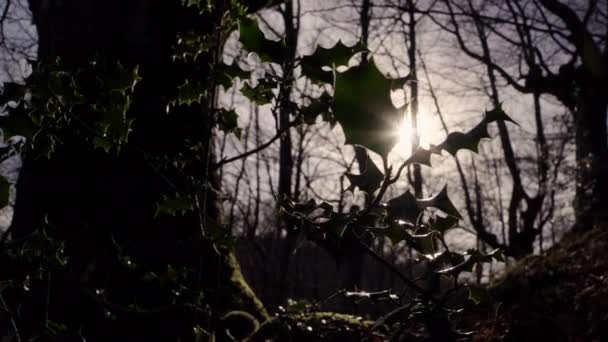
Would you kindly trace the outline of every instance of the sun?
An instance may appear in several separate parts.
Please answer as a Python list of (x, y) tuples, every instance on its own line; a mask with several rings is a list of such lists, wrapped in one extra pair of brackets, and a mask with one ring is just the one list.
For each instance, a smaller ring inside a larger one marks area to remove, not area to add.
[[(430, 119), (428, 114), (421, 112), (418, 116), (418, 127), (419, 145), (424, 148), (429, 148), (431, 144), (437, 144), (443, 136), (443, 134), (438, 123)], [(393, 150), (398, 156), (405, 158), (411, 155), (412, 151), (412, 138), (413, 132), (410, 118), (406, 115), (399, 126), (398, 131), (399, 138), (398, 142)]]

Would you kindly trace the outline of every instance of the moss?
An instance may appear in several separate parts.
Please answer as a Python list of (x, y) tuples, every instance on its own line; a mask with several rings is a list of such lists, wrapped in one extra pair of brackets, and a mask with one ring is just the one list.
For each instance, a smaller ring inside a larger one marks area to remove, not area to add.
[(226, 266), (228, 279), (224, 283), (226, 284), (225, 293), (229, 294), (228, 303), (228, 308), (232, 310), (240, 310), (245, 311), (251, 314), (260, 321), (264, 322), (270, 318), (270, 317), (264, 306), (245, 280), (241, 271), (240, 266), (233, 252), (229, 250), (224, 256), (224, 263)]
[(370, 329), (374, 322), (363, 320), (361, 317), (338, 313), (330, 312), (312, 312), (310, 313), (295, 313), (280, 315), (264, 323), (256, 333), (251, 336), (248, 340), (253, 342), (270, 340), (275, 341), (281, 341), (285, 340), (294, 341), (337, 341), (342, 342), (371, 340), (373, 335)]

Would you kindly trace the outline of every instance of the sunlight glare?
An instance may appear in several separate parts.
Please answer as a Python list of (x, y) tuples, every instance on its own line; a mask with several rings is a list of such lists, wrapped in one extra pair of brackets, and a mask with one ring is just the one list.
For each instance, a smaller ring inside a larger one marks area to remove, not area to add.
[[(443, 136), (442, 132), (439, 127), (439, 126), (429, 119), (427, 113), (421, 112), (418, 117), (418, 133), (420, 141), (419, 143), (422, 148), (429, 148), (431, 143), (433, 144), (437, 144)], [(405, 158), (411, 155), (412, 144), (412, 132), (411, 121), (407, 115), (399, 127), (399, 140), (393, 151), (398, 155)]]

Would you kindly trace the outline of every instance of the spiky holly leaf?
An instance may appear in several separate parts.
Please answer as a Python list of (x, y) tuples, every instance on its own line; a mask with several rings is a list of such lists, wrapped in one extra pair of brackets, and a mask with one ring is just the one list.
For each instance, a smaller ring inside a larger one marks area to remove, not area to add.
[(239, 20), (239, 32), (240, 36), (239, 40), (245, 50), (257, 54), (260, 58), (262, 62), (273, 62), (281, 64), (284, 58), (285, 46), (282, 41), (274, 41), (267, 39), (259, 27), (257, 20), (251, 18), (245, 17)]
[(11, 82), (7, 82), (3, 84), (2, 92), (1, 90), (0, 95), (0, 107), (4, 107), (7, 103), (12, 101), (17, 102), (21, 100), (25, 94), (28, 89), (23, 85)]
[(202, 96), (205, 96), (207, 89), (205, 86), (197, 82), (193, 83), (186, 79), (182, 85), (178, 86), (178, 94), (177, 101), (178, 105), (187, 105), (189, 106), (194, 103), (201, 103)]
[(244, 83), (241, 91), (249, 100), (259, 105), (263, 105), (271, 103), (274, 96), (272, 89), (274, 89), (274, 85), (263, 80), (260, 81), (255, 87), (251, 87), (248, 81)]
[(400, 124), (403, 118), (403, 110), (397, 109), (393, 106), (390, 96), (394, 81), (385, 77), (372, 61), (351, 68), (341, 73), (335, 72), (334, 96), (335, 104), (333, 112), (336, 119), (342, 127), (345, 135), (345, 144), (360, 145), (386, 158), (399, 139), (399, 135), (396, 129)]
[(436, 195), (435, 196), (423, 199), (418, 199), (408, 190), (403, 194), (388, 201), (387, 206), (387, 217), (389, 221), (398, 220), (404, 220), (413, 224), (417, 222), (419, 215), (427, 208), (435, 208), (440, 210), (446, 214), (455, 218), (462, 219), (462, 217), (449, 198), (447, 194), (447, 187), (444, 187), (441, 192)]
[(431, 157), (432, 151), (421, 147), (418, 147), (416, 151), (405, 161), (405, 165), (418, 164), (425, 165), (430, 167), (431, 165), (430, 159)]
[(228, 133), (233, 133), (236, 137), (240, 138), (241, 130), (238, 126), (238, 115), (234, 109), (229, 110), (223, 109), (217, 110), (217, 124), (219, 129), (227, 134)]
[(448, 274), (457, 277), (460, 273), (465, 272), (471, 272), (474, 270), (474, 266), (479, 263), (485, 263), (490, 262), (493, 260), (503, 262), (504, 258), (501, 250), (497, 249), (487, 254), (484, 254), (479, 251), (475, 249), (468, 249), (464, 255), (463, 261), (453, 266), (438, 271), (435, 273), (442, 274)]
[(478, 305), (483, 302), (487, 302), (490, 297), (489, 293), (486, 289), (481, 287), (468, 285), (467, 287), (468, 291), (468, 298), (466, 298), (470, 300), (476, 305)]
[(217, 68), (218, 82), (224, 89), (224, 90), (228, 90), (234, 83), (236, 78), (243, 80), (249, 80), (251, 75), (251, 71), (246, 71), (240, 68), (240, 67), (236, 61), (229, 65), (221, 63)]
[(364, 173), (360, 175), (357, 175), (349, 173), (345, 173), (345, 175), (348, 179), (351, 185), (345, 190), (353, 192), (355, 188), (359, 188), (359, 190), (363, 191), (369, 196), (373, 195), (373, 194), (381, 185), (384, 179), (384, 175), (375, 164), (369, 157), (369, 155), (366, 150), (365, 157)]
[(405, 193), (388, 201), (387, 206), (387, 217), (390, 223), (396, 220), (403, 220), (411, 224), (415, 224), (417, 221), (419, 216), (424, 209), (418, 206), (416, 197), (408, 189)]
[(324, 92), (319, 98), (313, 99), (309, 105), (305, 106), (299, 108), (299, 113), (302, 121), (307, 124), (314, 124), (318, 116), (321, 115), (324, 121), (329, 121), (328, 118), (332, 115), (330, 110), (332, 98), (327, 92)]
[(321, 84), (325, 83), (329, 84), (333, 83), (333, 74), (332, 70), (323, 70), (323, 67), (327, 67), (334, 68), (340, 66), (345, 66), (353, 55), (360, 52), (367, 51), (367, 49), (361, 41), (350, 47), (345, 45), (340, 39), (335, 45), (329, 48), (325, 48), (319, 45), (315, 50), (313, 54), (308, 56), (304, 56), (301, 61), (302, 74), (311, 80), (314, 84)]
[(408, 222), (400, 220), (392, 222), (389, 227), (383, 230), (383, 235), (389, 238), (393, 246), (394, 246), (402, 241), (406, 241), (408, 245), (420, 253), (425, 254), (434, 253), (435, 249), (434, 232), (412, 233), (417, 229), (414, 225)]
[(448, 135), (444, 142), (434, 147), (434, 152), (439, 153), (444, 150), (454, 156), (461, 149), (467, 149), (477, 153), (480, 141), (484, 138), (490, 138), (488, 131), (488, 124), (498, 121), (508, 121), (517, 124), (505, 113), (500, 104), (497, 107), (490, 111), (486, 111), (482, 121), (466, 133), (458, 132), (453, 132)]
[(435, 215), (429, 219), (429, 226), (434, 230), (439, 232), (443, 234), (444, 233), (453, 228), (459, 223), (459, 219), (455, 217), (451, 216), (442, 217)]
[(193, 210), (194, 208), (192, 200), (190, 197), (179, 194), (172, 194), (174, 195), (166, 196), (168, 195), (163, 196), (163, 200), (157, 203), (157, 207), (155, 213), (155, 217), (162, 215), (167, 215), (172, 216), (183, 215), (189, 211)]
[(463, 219), (463, 218), (458, 211), (449, 198), (447, 192), (447, 184), (438, 194), (432, 197), (426, 199), (422, 199), (417, 201), (418, 206), (422, 209), (432, 207), (440, 210), (448, 215), (459, 219)]
[(127, 69), (120, 63), (118, 63), (117, 66), (111, 73), (108, 77), (104, 79), (105, 85), (107, 89), (123, 92), (129, 90), (133, 91), (136, 84), (142, 79), (139, 75), (138, 68), (137, 66), (132, 69)]
[(17, 107), (11, 110), (9, 115), (0, 116), (0, 129), (2, 130), (3, 136), (5, 141), (14, 136), (22, 136), (29, 140), (31, 140), (36, 133), (41, 129), (36, 123), (34, 123), (30, 115), (31, 111), (26, 108), (24, 103), (20, 102)]

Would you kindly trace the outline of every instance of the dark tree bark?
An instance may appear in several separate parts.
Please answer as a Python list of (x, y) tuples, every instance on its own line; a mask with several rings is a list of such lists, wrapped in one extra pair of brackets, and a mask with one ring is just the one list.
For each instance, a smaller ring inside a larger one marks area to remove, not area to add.
[[(238, 263), (230, 249), (215, 246), (201, 231), (203, 224), (196, 213), (175, 217), (154, 217), (156, 203), (173, 189), (164, 179), (172, 176), (180, 186), (180, 174), (161, 174), (152, 165), (151, 156), (175, 155), (184, 149), (183, 136), (197, 136), (209, 142), (201, 162), (192, 169), (192, 176), (209, 185), (199, 198), (203, 198), (201, 211), (208, 222), (218, 223), (221, 219), (220, 204), (217, 197), (220, 181), (210, 168), (215, 160), (210, 107), (206, 104), (180, 108), (171, 116), (166, 114), (166, 106), (187, 74), (207, 78), (209, 64), (215, 62), (213, 54), (201, 56), (196, 65), (187, 68), (173, 62), (171, 50), (178, 32), (191, 31), (210, 34), (219, 17), (212, 13), (201, 19), (197, 10), (182, 8), (178, 1), (57, 1), (31, 0), (30, 5), (39, 34), (39, 60), (43, 63), (59, 57), (67, 67), (86, 67), (92, 60), (111, 66), (119, 62), (130, 68), (138, 64), (142, 80), (135, 90), (129, 116), (136, 118), (128, 146), (118, 154), (106, 153), (87, 146), (78, 134), (62, 131), (62, 142), (51, 159), (34, 159), (26, 153), (18, 183), (12, 231), (15, 238), (26, 236), (48, 223), (48, 235), (65, 242), (69, 263), (66, 269), (50, 269), (44, 281), (32, 284), (31, 297), (46, 303), (46, 308), (35, 301), (22, 304), (22, 338), (32, 331), (40, 331), (52, 321), (63, 324), (73, 331), (80, 330), (88, 341), (159, 340), (192, 339), (193, 326), (214, 326), (216, 318), (204, 312), (204, 304), (210, 305), (215, 315), (236, 309), (248, 311), (259, 319), (266, 319), (268, 315), (242, 277)], [(145, 272), (166, 273), (168, 267), (193, 269), (185, 277), (190, 290), (203, 293), (202, 305), (179, 304), (168, 291), (142, 279)], [(127, 256), (139, 267), (129, 273), (119, 266), (119, 256)], [(105, 296), (97, 296), (94, 289), (104, 289)], [(134, 303), (139, 309), (129, 308)]]

